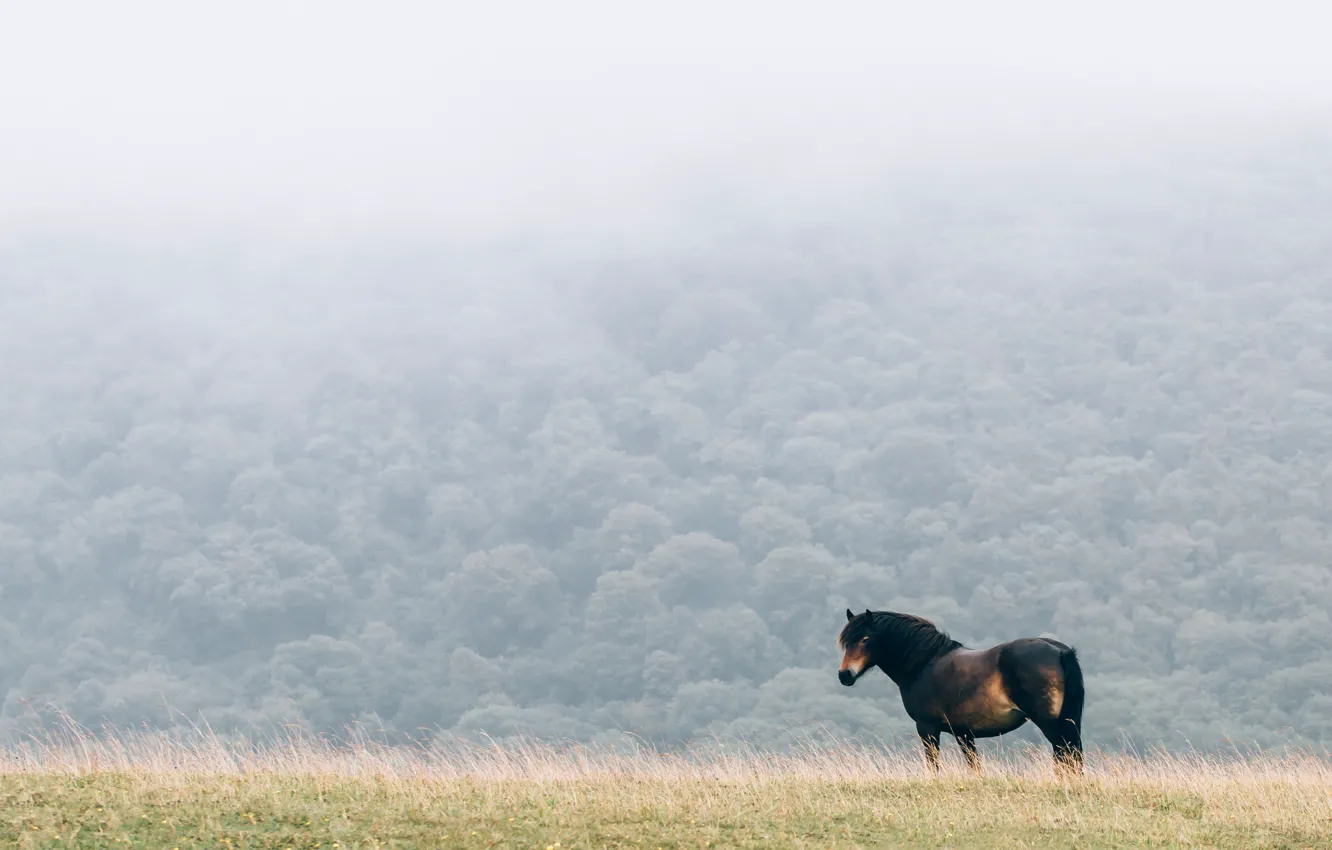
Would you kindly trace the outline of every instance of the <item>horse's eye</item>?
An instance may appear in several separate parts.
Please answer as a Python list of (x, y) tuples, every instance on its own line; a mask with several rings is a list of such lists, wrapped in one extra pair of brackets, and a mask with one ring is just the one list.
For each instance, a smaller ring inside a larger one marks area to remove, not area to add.
[(866, 637), (862, 637), (860, 642), (863, 644), (868, 642), (868, 636), (864, 636)]

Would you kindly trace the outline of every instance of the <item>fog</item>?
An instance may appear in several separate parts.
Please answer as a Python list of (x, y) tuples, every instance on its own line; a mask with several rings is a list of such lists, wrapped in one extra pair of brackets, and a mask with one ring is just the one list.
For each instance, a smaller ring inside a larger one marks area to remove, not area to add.
[(133, 2), (32, 4), (6, 9), (0, 35), (0, 179), (6, 187), (0, 209), (10, 222), (36, 216), (180, 225), (182, 220), (274, 229), (339, 228), (365, 235), (450, 228), (490, 236), (528, 226), (586, 232), (618, 217), (649, 218), (720, 180), (731, 193), (802, 190), (807, 197), (846, 191), (881, 169), (929, 160), (954, 168), (1001, 167), (1012, 158), (1086, 158), (1149, 144), (1149, 136), (1197, 134), (1218, 109), (1247, 109), (1250, 121), (1268, 121), (1278, 105), (1294, 113), (1325, 105), (1332, 87), (1332, 64), (1320, 40), (1330, 14), (1318, 5), (1128, 4), (1094, 13), (1054, 3), (958, 4), (922, 9), (899, 4), (844, 4), (832, 15), (793, 4), (674, 4), (669, 11), (646, 12), (608, 3), (472, 8), (460, 4), (238, 3), (210, 9)]
[(629, 732), (667, 747), (718, 734), (778, 747), (800, 735), (895, 737), (912, 729), (885, 677), (841, 688), (834, 640), (848, 606), (920, 613), (971, 646), (1045, 633), (1077, 646), (1087, 675), (1086, 742), (1093, 747), (1324, 743), (1332, 733), (1332, 584), (1325, 566), (1332, 555), (1332, 282), (1332, 61), (1319, 40), (1329, 14), (1314, 7), (1122, 4), (1097, 14), (1050, 3), (937, 7), (678, 5), (652, 15), (606, 4), (534, 8), (388, 4), (101, 5), (53, 2), (0, 12), (0, 731), (23, 734), (63, 710), (82, 723), (169, 727), (204, 721), (221, 733), (292, 721), (330, 732), (359, 721), (385, 737), (531, 735), (615, 741)]

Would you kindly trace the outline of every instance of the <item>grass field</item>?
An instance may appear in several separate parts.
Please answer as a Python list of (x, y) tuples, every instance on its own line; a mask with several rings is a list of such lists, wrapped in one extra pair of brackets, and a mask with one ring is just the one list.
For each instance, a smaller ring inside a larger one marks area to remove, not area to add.
[(143, 736), (97, 736), (74, 733), (10, 748), (0, 759), (0, 843), (21, 847), (415, 848), (772, 847), (1332, 847), (1332, 762), (1312, 755), (1213, 758), (1158, 755), (1142, 758), (1090, 755), (1087, 777), (1067, 783), (1057, 780), (1042, 750), (988, 758), (984, 777), (965, 772), (954, 752), (943, 776), (930, 779), (914, 751), (895, 754), (851, 746), (809, 748), (782, 755), (726, 745), (684, 756), (547, 746), (399, 748), (338, 744), (300, 736), (261, 746)]

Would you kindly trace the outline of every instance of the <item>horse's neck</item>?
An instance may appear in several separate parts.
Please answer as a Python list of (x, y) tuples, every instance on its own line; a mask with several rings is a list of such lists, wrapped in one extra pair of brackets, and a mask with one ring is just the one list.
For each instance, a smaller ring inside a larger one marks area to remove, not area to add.
[[(941, 647), (938, 651), (932, 652), (919, 648), (913, 653), (910, 661), (892, 669), (880, 663), (880, 668), (894, 683), (903, 688), (908, 686), (943, 658), (955, 651), (964, 648), (961, 644), (955, 641), (950, 641)], [(898, 653), (895, 657), (902, 657)]]

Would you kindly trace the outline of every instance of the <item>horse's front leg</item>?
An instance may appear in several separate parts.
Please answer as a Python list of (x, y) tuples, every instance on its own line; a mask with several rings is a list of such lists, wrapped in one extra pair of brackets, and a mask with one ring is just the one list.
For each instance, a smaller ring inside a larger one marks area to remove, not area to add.
[(924, 748), (927, 765), (931, 771), (937, 774), (940, 770), (939, 751), (941, 727), (918, 723), (917, 730)]
[(967, 733), (957, 733), (955, 737), (965, 757), (967, 763), (970, 768), (977, 773), (980, 773), (981, 767), (980, 757), (977, 749), (974, 735)]

